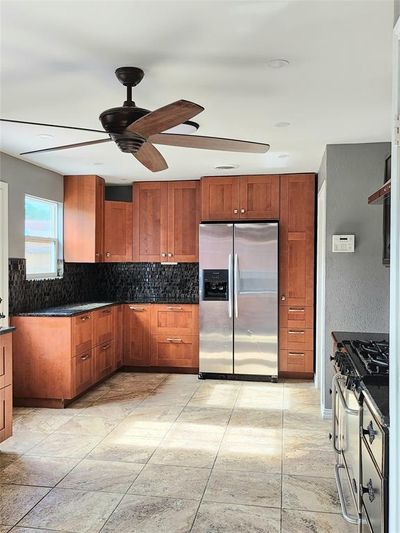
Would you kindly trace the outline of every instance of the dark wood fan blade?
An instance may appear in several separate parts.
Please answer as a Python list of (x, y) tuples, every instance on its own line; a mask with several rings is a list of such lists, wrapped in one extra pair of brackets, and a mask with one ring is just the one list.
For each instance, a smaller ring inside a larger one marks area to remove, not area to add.
[(179, 134), (172, 134), (160, 133), (162, 134), (152, 135), (149, 139), (152, 143), (164, 145), (202, 149), (227, 151), (249, 153), (265, 153), (269, 150), (270, 146), (269, 144), (233, 139), (203, 136)]
[(126, 130), (131, 133), (136, 133), (146, 138), (151, 135), (159, 133), (178, 125), (192, 118), (204, 110), (203, 106), (184, 100), (180, 100), (162, 107), (142, 117), (131, 124)]
[(137, 152), (132, 155), (147, 168), (152, 171), (156, 172), (167, 169), (168, 166), (164, 158), (160, 152), (149, 142), (145, 142)]
[(67, 149), (85, 146), (93, 145), (111, 141), (112, 139), (108, 138), (106, 139), (102, 139), (90, 141), (59, 146), (36, 150), (20, 153), (20, 155), (24, 155), (38, 153), (39, 153), (62, 150)]
[(62, 125), (50, 124), (44, 123), (30, 122), (17, 120), (5, 119), (0, 119), (0, 121), (4, 122), (17, 123), (19, 124), (34, 125), (59, 128), (77, 130), (82, 131), (86, 131), (100, 133), (108, 133), (103, 130), (90, 129), (86, 128), (75, 127)]

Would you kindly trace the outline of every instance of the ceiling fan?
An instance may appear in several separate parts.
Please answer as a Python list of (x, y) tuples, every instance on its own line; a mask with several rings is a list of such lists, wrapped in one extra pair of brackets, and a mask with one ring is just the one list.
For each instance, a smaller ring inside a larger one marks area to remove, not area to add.
[(113, 141), (117, 144), (121, 151), (131, 154), (148, 169), (154, 172), (165, 170), (168, 166), (164, 158), (154, 145), (155, 144), (204, 149), (251, 153), (265, 153), (271, 147), (267, 144), (233, 139), (163, 132), (183, 123), (194, 124), (189, 121), (205, 109), (201, 106), (186, 100), (179, 100), (155, 110), (151, 111), (136, 106), (132, 99), (132, 87), (136, 86), (143, 79), (144, 73), (142, 69), (135, 67), (119, 67), (115, 72), (117, 78), (127, 89), (127, 99), (122, 106), (109, 109), (102, 112), (99, 117), (104, 130), (99, 130), (75, 127), (5, 119), (0, 120), (6, 122), (55, 127), (108, 134), (107, 138), (24, 152), (19, 155), (23, 155), (67, 149)]

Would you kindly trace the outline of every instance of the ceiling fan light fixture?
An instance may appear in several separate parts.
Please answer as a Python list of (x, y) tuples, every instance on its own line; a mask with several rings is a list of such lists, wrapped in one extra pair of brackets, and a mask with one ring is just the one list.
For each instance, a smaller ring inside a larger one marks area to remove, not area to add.
[(280, 58), (275, 58), (277, 59), (272, 59), (267, 62), (267, 66), (273, 69), (278, 69), (286, 67), (290, 64), (288, 60)]
[(182, 134), (191, 134), (195, 133), (199, 129), (199, 125), (197, 122), (191, 121), (186, 121), (174, 127), (164, 131), (163, 133)]

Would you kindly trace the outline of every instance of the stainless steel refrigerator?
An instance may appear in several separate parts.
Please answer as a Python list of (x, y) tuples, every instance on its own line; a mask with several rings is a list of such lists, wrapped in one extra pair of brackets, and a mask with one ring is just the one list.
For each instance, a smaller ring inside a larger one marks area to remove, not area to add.
[(200, 350), (199, 377), (236, 376), (261, 377), (275, 381), (278, 374), (278, 222), (269, 223), (234, 223), (201, 224), (199, 244), (200, 270)]

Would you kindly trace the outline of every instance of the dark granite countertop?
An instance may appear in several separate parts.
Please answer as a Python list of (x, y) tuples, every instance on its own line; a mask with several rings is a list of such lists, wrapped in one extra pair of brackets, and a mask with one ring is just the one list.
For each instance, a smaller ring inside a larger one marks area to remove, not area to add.
[(197, 304), (197, 301), (191, 301), (180, 299), (172, 299), (162, 300), (158, 299), (146, 300), (142, 300), (128, 301), (98, 302), (75, 304), (70, 304), (61, 306), (53, 307), (27, 312), (19, 313), (15, 316), (49, 317), (69, 317), (97, 310), (97, 309), (109, 306), (123, 304), (150, 304), (154, 303), (175, 305), (180, 304)]
[(383, 340), (388, 341), (389, 339), (389, 334), (385, 333), (351, 332), (337, 331), (333, 331), (332, 336), (336, 342), (342, 342), (346, 340), (350, 340), (373, 341), (378, 341), (378, 342)]
[(4, 327), (0, 327), (0, 335), (2, 335), (13, 332), (16, 328), (12, 326), (6, 326)]

